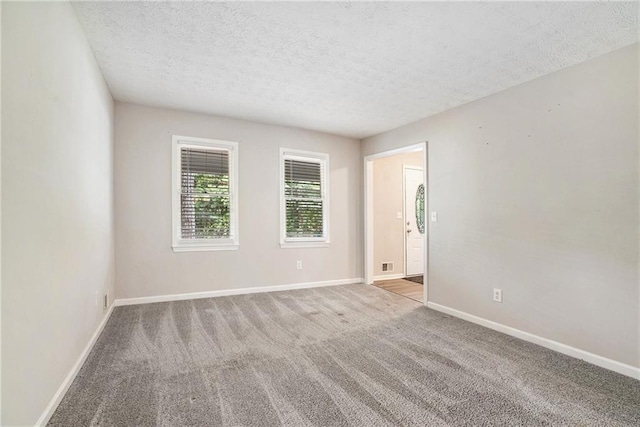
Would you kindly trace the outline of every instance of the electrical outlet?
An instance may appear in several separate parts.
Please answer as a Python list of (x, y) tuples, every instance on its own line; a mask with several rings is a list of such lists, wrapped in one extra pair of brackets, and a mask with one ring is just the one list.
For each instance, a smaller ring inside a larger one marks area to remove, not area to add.
[(298, 270), (301, 270), (303, 268), (302, 265), (302, 261), (300, 260), (298, 260), (296, 266)]
[(502, 303), (502, 290), (497, 288), (494, 288), (493, 291), (493, 301), (497, 302)]

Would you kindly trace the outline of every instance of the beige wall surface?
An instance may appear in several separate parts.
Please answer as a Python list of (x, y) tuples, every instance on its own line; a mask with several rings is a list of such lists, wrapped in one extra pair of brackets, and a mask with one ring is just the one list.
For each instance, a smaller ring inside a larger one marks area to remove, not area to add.
[[(120, 103), (116, 103), (115, 193), (117, 288), (117, 298), (141, 297), (356, 278), (362, 277), (362, 245), (361, 206), (362, 166), (359, 141), (315, 132), (205, 115)], [(239, 142), (239, 228), (240, 246), (238, 251), (194, 252), (173, 253), (171, 245), (171, 140), (173, 134)], [(328, 248), (282, 249), (279, 244), (279, 147), (321, 152), (330, 154), (330, 244)], [(297, 259), (303, 262), (302, 270), (295, 269)]]
[(112, 201), (113, 101), (70, 3), (22, 3), (4, 2), (2, 9), (2, 334), (2, 425), (33, 425), (41, 415), (104, 317), (100, 296), (105, 292), (113, 293), (113, 205)]
[[(374, 276), (396, 275), (404, 273), (404, 249), (405, 220), (397, 218), (397, 212), (403, 212), (404, 204), (403, 184), (404, 176), (403, 166), (414, 166), (422, 168), (423, 162), (423, 151), (380, 158), (373, 161), (373, 203), (374, 211), (373, 215), (374, 233)], [(382, 272), (382, 262), (394, 262), (394, 271), (388, 272)]]
[[(429, 223), (429, 297), (431, 301), (634, 366), (640, 366), (639, 317), (639, 124), (639, 48), (637, 44), (451, 110), (362, 141), (363, 156), (429, 140), (429, 209), (438, 212), (438, 223)], [(503, 289), (503, 304), (492, 302), (493, 287)]]

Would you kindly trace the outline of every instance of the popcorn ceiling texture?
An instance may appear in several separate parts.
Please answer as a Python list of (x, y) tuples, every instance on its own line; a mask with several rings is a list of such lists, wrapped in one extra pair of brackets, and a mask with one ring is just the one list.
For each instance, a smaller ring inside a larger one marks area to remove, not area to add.
[(115, 100), (185, 110), (311, 129), (360, 138), (376, 134), (485, 96), (639, 41), (639, 3), (306, 3), (214, 3), (85, 2), (73, 3)]

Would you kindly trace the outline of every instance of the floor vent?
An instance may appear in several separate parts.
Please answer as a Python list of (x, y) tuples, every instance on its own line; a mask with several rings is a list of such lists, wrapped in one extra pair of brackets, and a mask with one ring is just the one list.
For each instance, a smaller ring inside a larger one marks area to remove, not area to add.
[(393, 262), (384, 262), (386, 263), (382, 263), (382, 271), (385, 272), (389, 272), (394, 270), (394, 267)]

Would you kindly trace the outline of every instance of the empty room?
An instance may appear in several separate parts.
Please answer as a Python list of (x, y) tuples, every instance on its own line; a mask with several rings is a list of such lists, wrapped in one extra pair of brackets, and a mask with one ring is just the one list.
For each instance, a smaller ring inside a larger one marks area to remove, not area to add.
[(640, 426), (640, 2), (240, 2), (1, 1), (0, 425), (14, 426)]

